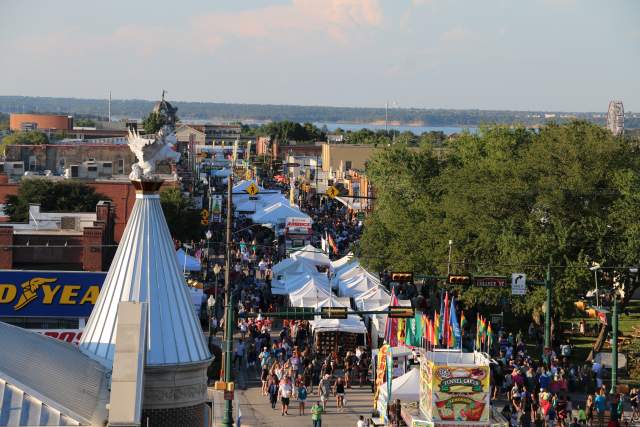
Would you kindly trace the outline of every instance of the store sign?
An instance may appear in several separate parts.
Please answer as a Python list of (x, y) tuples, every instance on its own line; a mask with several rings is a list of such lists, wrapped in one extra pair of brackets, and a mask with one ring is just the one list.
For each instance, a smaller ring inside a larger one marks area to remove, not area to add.
[(489, 391), (489, 366), (471, 368), (456, 366), (441, 366), (433, 366), (434, 371), (432, 388), (434, 409), (432, 413), (433, 420), (450, 421), (470, 421), (475, 422), (488, 419), (488, 408), (487, 399)]
[(30, 316), (49, 317), (89, 317), (96, 301), (107, 273), (85, 272), (63, 272), (4, 270), (0, 272), (0, 317)]
[(288, 234), (307, 234), (311, 233), (312, 225), (312, 221), (310, 218), (298, 217), (287, 217), (285, 223), (285, 229)]
[(76, 345), (79, 345), (80, 340), (82, 336), (82, 329), (50, 329), (52, 330), (44, 329), (31, 329), (31, 331), (62, 341)]

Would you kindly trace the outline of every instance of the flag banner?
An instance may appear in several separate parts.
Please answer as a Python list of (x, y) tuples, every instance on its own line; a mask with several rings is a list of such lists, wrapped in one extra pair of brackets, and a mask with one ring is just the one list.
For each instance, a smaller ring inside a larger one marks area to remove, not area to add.
[(450, 314), (451, 332), (450, 337), (451, 335), (450, 343), (452, 348), (461, 348), (462, 341), (461, 338), (461, 331), (460, 326), (458, 323), (456, 311), (455, 300), (453, 296), (451, 299)]

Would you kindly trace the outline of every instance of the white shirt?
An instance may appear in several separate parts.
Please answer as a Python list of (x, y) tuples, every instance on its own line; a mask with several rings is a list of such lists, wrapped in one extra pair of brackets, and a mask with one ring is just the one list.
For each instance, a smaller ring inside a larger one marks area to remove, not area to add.
[(365, 423), (364, 420), (358, 420), (357, 423), (357, 427), (365, 427)]

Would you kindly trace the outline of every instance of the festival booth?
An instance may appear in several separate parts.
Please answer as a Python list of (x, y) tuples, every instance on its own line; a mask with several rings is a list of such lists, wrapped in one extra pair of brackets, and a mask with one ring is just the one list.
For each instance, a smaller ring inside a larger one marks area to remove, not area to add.
[(347, 265), (352, 262), (354, 256), (352, 252), (349, 252), (343, 257), (337, 260), (333, 261), (331, 261), (331, 268), (332, 272), (335, 272), (341, 269), (341, 267)]
[(288, 293), (291, 306), (298, 307), (304, 307), (300, 304), (304, 298), (313, 299), (317, 301), (326, 299), (332, 297), (332, 294), (328, 286), (328, 283), (321, 283), (311, 276), (304, 285), (294, 291)]
[(381, 385), (376, 404), (376, 408), (379, 414), (387, 414), (388, 405), (392, 402), (402, 402), (402, 406), (409, 406), (417, 409), (420, 396), (420, 371), (419, 367), (414, 367), (401, 376), (394, 378), (391, 383), (391, 401), (388, 395), (389, 386), (386, 382)]
[(287, 218), (291, 217), (306, 218), (310, 220), (309, 216), (301, 211), (297, 207), (293, 207), (287, 202), (277, 202), (269, 206), (263, 208), (250, 216), (251, 220), (256, 224), (260, 224), (271, 228), (275, 231), (277, 235), (283, 235)]
[(331, 266), (331, 262), (328, 256), (319, 249), (311, 245), (308, 245), (295, 252), (291, 253), (290, 257), (295, 260), (301, 259), (307, 262), (316, 266), (327, 267)]
[(367, 273), (363, 273), (346, 280), (338, 282), (338, 292), (340, 296), (351, 297), (355, 298), (370, 291), (371, 289), (379, 287), (381, 285), (380, 281)]
[(418, 409), (403, 407), (402, 416), (409, 426), (415, 427), (462, 426), (485, 427), (508, 427), (508, 422), (496, 411), (492, 411), (490, 404), (490, 360), (481, 352), (465, 353), (455, 350), (437, 350), (422, 352), (420, 359), (420, 397)]
[(278, 295), (285, 295), (295, 291), (303, 287), (311, 279), (315, 279), (317, 283), (321, 284), (323, 288), (329, 289), (329, 283), (327, 277), (314, 271), (303, 271), (303, 272), (279, 275), (280, 279), (272, 281), (271, 294)]
[[(348, 315), (347, 319), (322, 319), (316, 316), (316, 320), (310, 322), (314, 338), (315, 349), (317, 353), (323, 356), (327, 355), (334, 351), (339, 355), (343, 355), (348, 351), (354, 352), (358, 344), (363, 341), (366, 333), (366, 327), (358, 315)], [(339, 306), (332, 302), (333, 307)]]

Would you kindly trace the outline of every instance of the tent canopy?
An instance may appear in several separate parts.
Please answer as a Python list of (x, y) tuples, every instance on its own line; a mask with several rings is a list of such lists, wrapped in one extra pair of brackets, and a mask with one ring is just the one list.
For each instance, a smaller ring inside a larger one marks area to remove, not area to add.
[[(415, 368), (415, 367), (403, 375), (392, 380), (392, 400), (400, 399), (401, 401), (414, 402), (419, 400), (420, 386), (420, 376), (419, 369)], [(387, 388), (386, 382), (379, 388), (383, 399), (386, 399)]]
[(328, 256), (319, 249), (311, 245), (306, 245), (301, 249), (292, 253), (290, 258), (297, 259), (303, 259), (313, 264), (317, 265), (321, 265), (330, 266), (331, 262)]
[(371, 278), (365, 274), (361, 274), (363, 275), (356, 276), (350, 279), (344, 281), (340, 281), (338, 286), (340, 295), (348, 297), (356, 297), (365, 293), (374, 288), (380, 286), (380, 282)]
[(310, 321), (311, 326), (314, 333), (321, 332), (343, 332), (365, 334), (367, 331), (365, 326), (361, 319), (356, 315), (349, 315), (347, 319), (319, 319), (319, 316), (316, 316), (316, 320)]
[(291, 217), (302, 217), (310, 219), (309, 216), (301, 211), (296, 207), (292, 207), (287, 203), (281, 202), (277, 202), (273, 204), (256, 211), (251, 217), (252, 221), (257, 224), (268, 224), (277, 225), (285, 223), (286, 218)]
[(352, 260), (354, 256), (353, 252), (349, 252), (343, 257), (337, 260), (331, 262), (331, 268), (336, 272), (342, 267), (349, 264)]
[(200, 271), (201, 269), (200, 261), (196, 258), (185, 253), (185, 251), (181, 248), (176, 251), (176, 257), (179, 269), (180, 267), (187, 271)]

